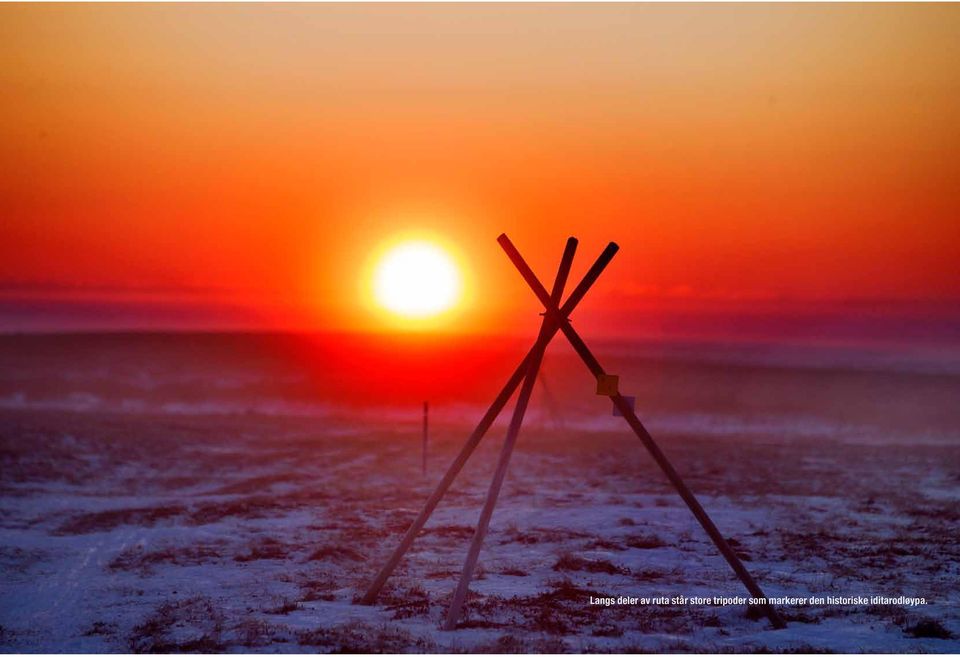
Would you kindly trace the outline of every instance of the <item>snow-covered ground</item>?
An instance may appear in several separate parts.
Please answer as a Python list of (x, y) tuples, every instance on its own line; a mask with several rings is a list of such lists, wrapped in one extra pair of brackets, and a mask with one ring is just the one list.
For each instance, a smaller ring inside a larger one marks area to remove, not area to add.
[[(439, 631), (487, 490), (508, 418), (495, 425), (373, 607), (351, 604), (367, 587), (526, 346), (520, 342), (416, 344), (339, 336), (212, 334), (129, 334), (0, 337), (0, 650), (9, 651), (797, 651), (957, 652), (960, 648), (960, 360), (956, 350), (639, 342), (599, 345), (598, 355), (637, 399), (639, 414), (769, 597), (924, 597), (926, 604), (783, 605), (789, 629), (775, 631), (745, 605), (590, 604), (599, 598), (737, 597), (747, 594), (638, 441), (612, 411), (568, 346), (551, 345), (483, 551), (460, 630)], [(432, 432), (428, 474), (420, 473), (420, 401), (430, 395)]]
[(768, 596), (905, 596), (926, 598), (926, 605), (781, 606), (789, 628), (778, 632), (744, 606), (590, 605), (591, 597), (738, 596), (747, 594), (635, 438), (614, 420), (600, 428), (532, 422), (520, 440), (483, 552), (460, 630), (438, 630), (476, 522), (504, 431), (492, 430), (374, 606), (352, 605), (396, 543), (467, 433), (467, 420), (435, 427), (428, 476), (420, 476), (417, 424), (346, 423), (297, 416), (106, 413), (34, 408), (0, 410), (0, 649), (7, 651), (483, 651), (808, 651), (955, 652), (960, 650), (960, 457), (955, 436), (901, 435), (870, 441), (868, 430), (822, 434), (799, 422), (795, 434), (761, 421), (745, 432), (735, 421), (678, 423), (669, 413), (647, 417), (663, 447)]

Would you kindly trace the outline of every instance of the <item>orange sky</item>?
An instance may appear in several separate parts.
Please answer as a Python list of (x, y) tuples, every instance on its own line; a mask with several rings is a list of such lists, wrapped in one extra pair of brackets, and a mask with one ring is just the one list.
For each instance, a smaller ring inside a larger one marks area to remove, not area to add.
[(488, 330), (535, 326), (537, 305), (494, 241), (505, 230), (544, 278), (550, 277), (568, 234), (582, 238), (576, 277), (609, 239), (619, 241), (623, 251), (583, 305), (585, 321), (626, 332), (638, 315), (685, 309), (789, 308), (856, 299), (947, 303), (960, 298), (960, 7), (953, 5), (273, 5), (107, 5), (0, 5), (0, 310), (26, 327), (34, 308), (68, 327), (75, 308), (88, 324), (123, 325), (129, 307), (154, 326), (240, 324), (344, 329), (375, 328), (379, 321), (357, 299), (369, 254), (401, 232), (431, 232), (453, 246), (465, 264), (474, 295), (452, 327)]

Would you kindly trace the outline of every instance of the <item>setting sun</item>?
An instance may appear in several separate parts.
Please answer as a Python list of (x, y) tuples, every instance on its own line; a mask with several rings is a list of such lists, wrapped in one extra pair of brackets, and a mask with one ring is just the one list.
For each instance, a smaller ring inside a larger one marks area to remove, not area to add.
[(377, 302), (383, 307), (395, 313), (406, 317), (421, 318), (432, 316), (449, 309), (457, 302), (461, 292), (461, 278), (452, 258), (440, 247), (427, 241), (404, 242), (388, 251), (376, 267), (374, 277), (374, 292)]

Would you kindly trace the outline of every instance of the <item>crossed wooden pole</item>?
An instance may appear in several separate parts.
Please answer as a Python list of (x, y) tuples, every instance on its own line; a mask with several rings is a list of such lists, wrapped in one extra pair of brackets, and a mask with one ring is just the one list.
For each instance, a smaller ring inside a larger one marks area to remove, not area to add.
[[(454, 594), (443, 627), (444, 631), (456, 629), (479, 556), (547, 345), (558, 331), (562, 332), (598, 383), (598, 389), (616, 378), (608, 375), (569, 322), (569, 316), (599, 277), (619, 249), (614, 242), (609, 243), (565, 302), (561, 301), (578, 242), (572, 237), (567, 240), (551, 292), (546, 290), (506, 235), (501, 234), (498, 242), (544, 307), (542, 324), (535, 342), (478, 424), (392, 554), (360, 600), (360, 604), (373, 604), (385, 583), (424, 526), (437, 505), (519, 385), (520, 390), (495, 472)], [(631, 401), (619, 393), (615, 385), (608, 393), (616, 408), (657, 463), (752, 597), (764, 600), (760, 607), (775, 628), (782, 629), (787, 625), (777, 611), (767, 602), (765, 595), (636, 415)]]

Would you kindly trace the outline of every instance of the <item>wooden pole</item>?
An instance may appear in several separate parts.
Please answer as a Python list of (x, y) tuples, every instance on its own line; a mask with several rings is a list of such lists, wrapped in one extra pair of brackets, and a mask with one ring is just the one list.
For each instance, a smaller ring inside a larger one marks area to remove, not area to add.
[[(466, 598), (476, 565), (503, 482), (536, 379), (539, 368), (547, 343), (541, 339), (549, 333), (555, 320), (545, 316), (538, 335), (537, 346), (533, 353), (518, 397), (496, 469), (461, 574), (458, 584), (451, 602), (443, 629), (448, 631), (455, 629)], [(578, 243), (574, 238), (570, 238), (565, 248), (554, 284), (552, 298), (555, 304), (559, 303)]]
[[(631, 428), (657, 463), (732, 569), (753, 597), (766, 599), (765, 595), (700, 504), (636, 415), (632, 406), (621, 394), (617, 393), (612, 400)], [(523, 277), (546, 309), (547, 316), (557, 316), (559, 313), (555, 302), (545, 289), (506, 235), (502, 235), (498, 240)], [(559, 324), (561, 330), (595, 378), (605, 374), (603, 368), (569, 322), (564, 321)], [(773, 626), (778, 629), (786, 628), (786, 623), (771, 604), (760, 605)]]
[[(524, 378), (529, 363), (538, 345), (537, 341), (515, 370), (467, 440), (426, 502), (417, 517), (407, 530), (396, 548), (359, 601), (360, 604), (373, 604), (385, 584), (427, 521), (494, 421)], [(575, 308), (603, 272), (618, 250), (608, 247), (594, 263), (560, 309), (561, 318), (566, 318)], [(554, 323), (543, 340), (544, 347), (557, 332), (558, 326)]]
[(385, 584), (426, 523), (440, 501), (485, 435), (487, 431), (522, 381), (527, 369), (532, 349), (515, 370), (467, 440), (426, 502), (418, 515), (405, 533), (400, 542), (372, 582), (359, 602), (366, 605), (373, 604)]

